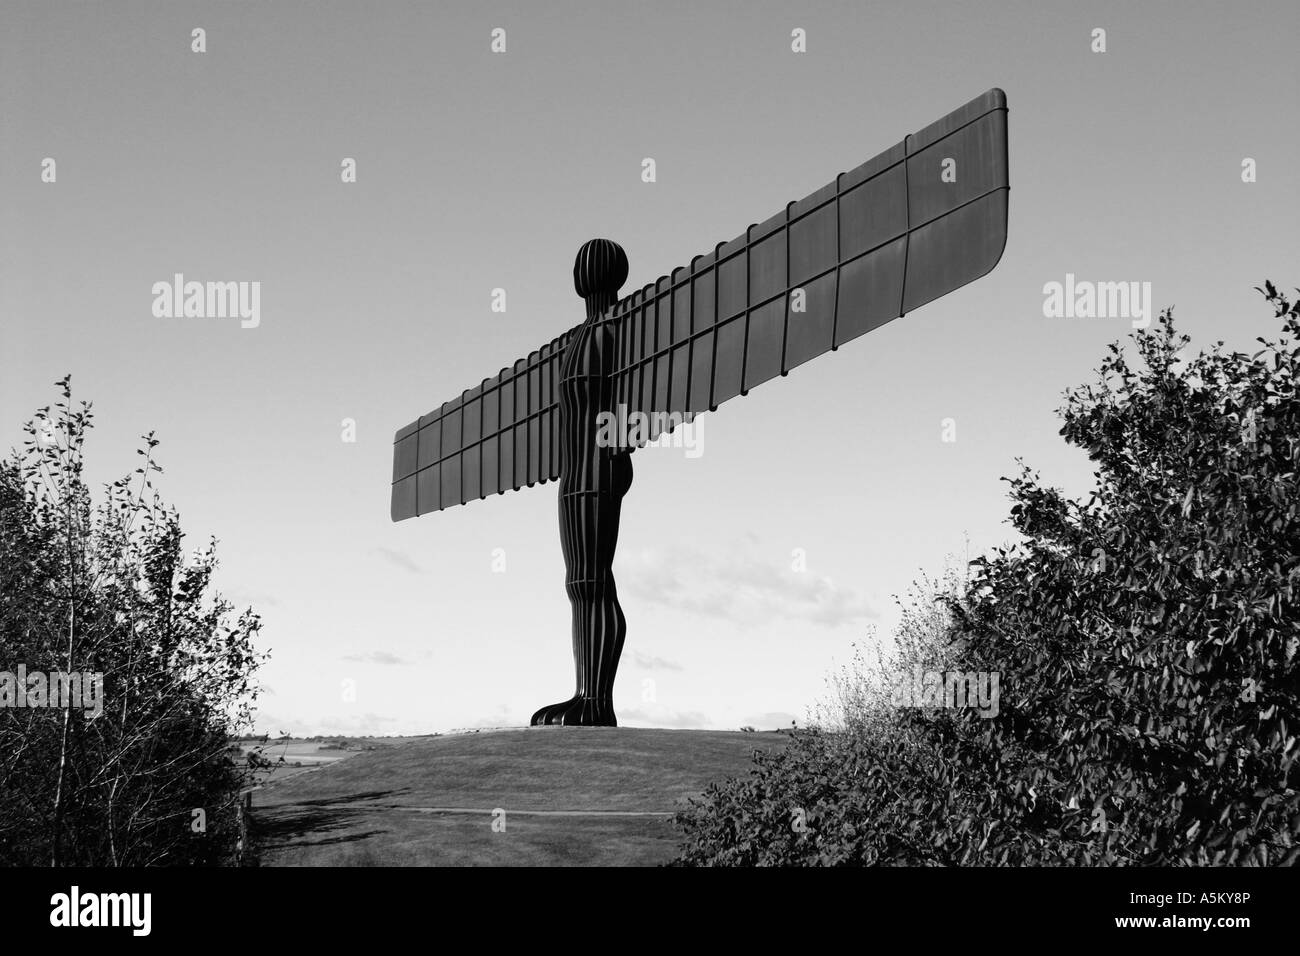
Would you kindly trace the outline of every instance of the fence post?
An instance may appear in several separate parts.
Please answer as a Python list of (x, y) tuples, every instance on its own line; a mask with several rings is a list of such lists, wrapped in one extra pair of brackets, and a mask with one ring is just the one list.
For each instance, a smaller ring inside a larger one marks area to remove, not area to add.
[(237, 811), (237, 840), (235, 858), (235, 865), (239, 867), (244, 866), (247, 853), (249, 829), (249, 818), (251, 814), (251, 807), (252, 789), (242, 791), (236, 805)]

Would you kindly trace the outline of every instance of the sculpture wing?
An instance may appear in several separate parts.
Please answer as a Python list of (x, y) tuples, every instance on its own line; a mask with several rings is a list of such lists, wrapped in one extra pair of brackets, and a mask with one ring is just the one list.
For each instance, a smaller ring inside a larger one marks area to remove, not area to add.
[(561, 357), (576, 327), (399, 430), (395, 435), (391, 519), (396, 521), (559, 478), (558, 383)]
[(988, 273), (1000, 259), (1006, 241), (1008, 192), (1006, 101), (1003, 91), (993, 89), (771, 217), (613, 305), (605, 320), (613, 323), (618, 357), (615, 396), (631, 412), (685, 415), (714, 409), (723, 402)]
[[(996, 88), (928, 126), (760, 224), (616, 303), (603, 319), (612, 326), (617, 357), (614, 397), (631, 412), (682, 416), (714, 409), (725, 401), (986, 274), (998, 263), (1006, 241), (1008, 191), (1006, 97)], [(559, 478), (558, 380), (560, 359), (576, 328), (396, 432), (391, 510), (394, 521)]]

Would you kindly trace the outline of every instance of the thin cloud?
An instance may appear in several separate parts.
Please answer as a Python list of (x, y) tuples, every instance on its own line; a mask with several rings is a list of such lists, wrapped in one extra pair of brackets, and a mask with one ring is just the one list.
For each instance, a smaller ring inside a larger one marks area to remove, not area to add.
[(237, 608), (253, 607), (255, 609), (260, 606), (278, 607), (281, 602), (271, 594), (256, 592), (233, 591), (224, 596)]
[(328, 733), (339, 733), (356, 736), (375, 735), (392, 732), (388, 728), (397, 721), (393, 718), (369, 712), (362, 715), (346, 717), (337, 715), (323, 716), (316, 721), (316, 726)]
[(708, 729), (713, 722), (703, 713), (698, 711), (656, 711), (652, 712), (638, 709), (619, 710), (620, 721), (631, 720), (649, 724), (655, 727), (682, 729)]
[(468, 724), (461, 725), (461, 729), (481, 729), (525, 726), (528, 721), (522, 720), (505, 704), (503, 703), (498, 705), (493, 716), (477, 718)]
[(373, 551), (390, 563), (398, 567), (416, 574), (422, 574), (423, 570), (414, 560), (404, 553), (384, 547), (377, 547)]
[(674, 661), (634, 650), (632, 654), (634, 665), (646, 670), (656, 670), (680, 672), (684, 669), (680, 664)]
[(619, 565), (618, 578), (621, 585), (640, 597), (696, 613), (727, 619), (743, 625), (755, 625), (776, 619), (803, 621), (831, 628), (879, 617), (880, 612), (862, 592), (836, 585), (831, 579), (809, 571), (795, 572), (777, 561), (766, 561), (755, 556), (756, 548), (737, 549), (727, 555), (711, 556), (687, 547), (676, 546), (661, 550), (645, 550), (631, 555)]
[(405, 665), (411, 662), (386, 651), (379, 650), (363, 654), (352, 654), (343, 656), (342, 660), (353, 662), (387, 665)]

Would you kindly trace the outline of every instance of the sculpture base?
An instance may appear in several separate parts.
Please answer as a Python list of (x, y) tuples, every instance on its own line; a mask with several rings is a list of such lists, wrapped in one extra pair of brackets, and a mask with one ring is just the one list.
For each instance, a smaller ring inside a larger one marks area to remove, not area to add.
[(530, 721), (530, 726), (551, 725), (578, 726), (600, 726), (611, 727), (618, 726), (612, 699), (576, 696), (567, 701), (556, 703), (542, 708), (535, 712)]

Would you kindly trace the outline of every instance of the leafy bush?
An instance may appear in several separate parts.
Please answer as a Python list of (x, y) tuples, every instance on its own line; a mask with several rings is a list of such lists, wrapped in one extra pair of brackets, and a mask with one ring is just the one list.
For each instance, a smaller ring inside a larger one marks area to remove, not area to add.
[(894, 696), (898, 681), (918, 669), (942, 671), (955, 662), (957, 647), (951, 639), (954, 603), (960, 601), (970, 574), (950, 559), (938, 579), (922, 574), (902, 599), (897, 599), (901, 614), (893, 636), (891, 654), (874, 638), (875, 628), (870, 625), (871, 647), (853, 644), (850, 661), (829, 676), (830, 698), (813, 706), (814, 724), (821, 728), (870, 737), (886, 731), (894, 724)]
[(1293, 864), (1300, 855), (1300, 798), (1296, 792), (1297, 658), (1300, 640), (1296, 587), (1300, 574), (1300, 402), (1295, 389), (1300, 350), (1300, 311), (1268, 284), (1262, 291), (1284, 325), (1281, 338), (1252, 355), (1224, 351), (1221, 343), (1189, 360), (1167, 310), (1155, 328), (1135, 335), (1139, 368), (1113, 345), (1095, 383), (1067, 393), (1061, 434), (1096, 462), (1096, 489), (1085, 501), (1070, 500), (1027, 469), (1011, 481), (1011, 521), (1024, 540), (972, 562), (970, 581), (945, 603), (950, 621), (937, 647), (959, 671), (1001, 674), (997, 715), (966, 709), (896, 710), (856, 731), (803, 735), (783, 753), (761, 757), (749, 778), (716, 785), (677, 821), (686, 838), (680, 862), (693, 864), (834, 863), (969, 864)]
[(12, 680), (0, 693), (0, 861), (13, 865), (108, 865), (213, 864), (232, 861), (239, 838), (237, 796), (252, 767), (228, 745), (249, 724), (249, 709), (257, 693), (251, 678), (261, 660), (251, 645), (260, 623), (251, 609), (232, 619), (232, 605), (208, 592), (215, 565), (215, 542), (186, 559), (177, 513), (163, 506), (153, 488), (155, 438), (149, 435), (133, 476), (110, 483), (97, 507), (83, 479), (83, 445), (93, 419), (88, 403), (74, 408), (67, 378), (54, 413), (47, 407), (29, 424), (24, 449), (0, 465), (0, 672), (103, 674), (99, 705), (15, 706), (15, 693), (29, 691)]

